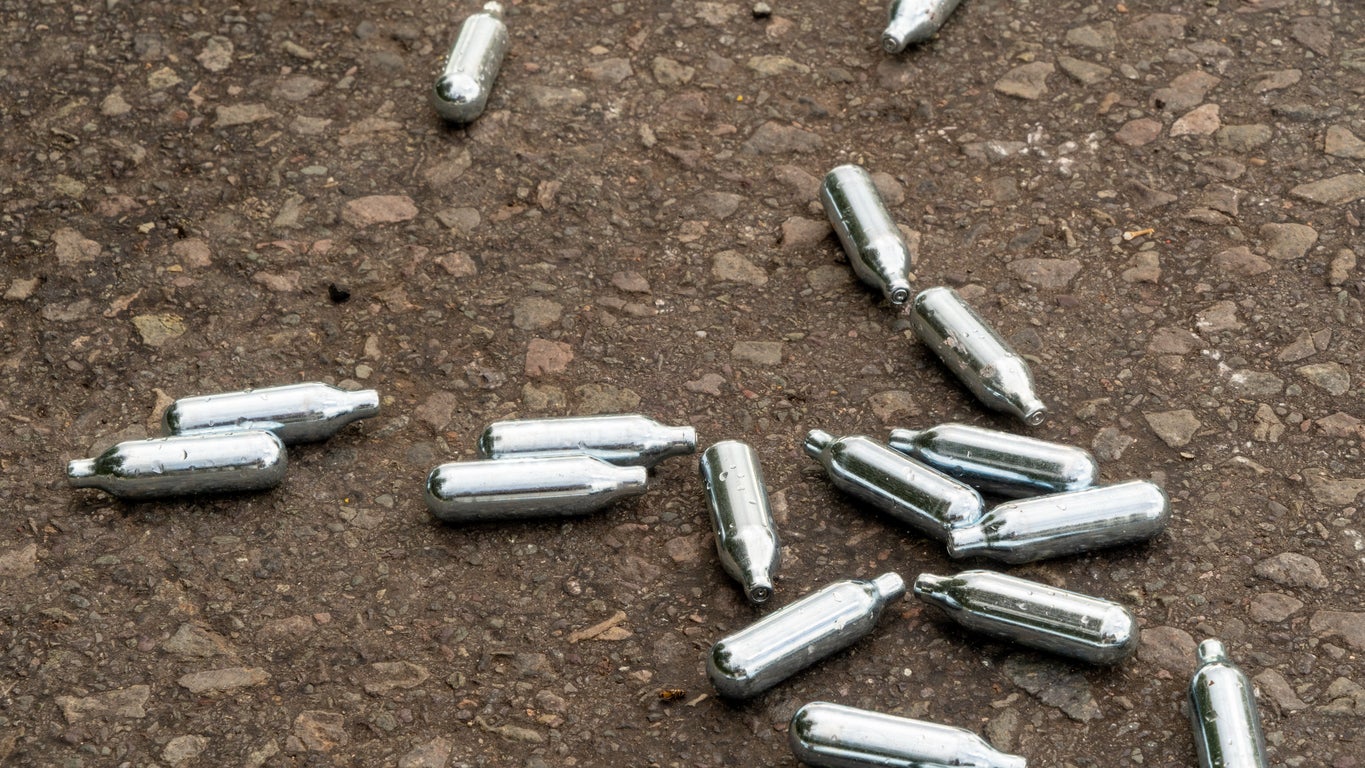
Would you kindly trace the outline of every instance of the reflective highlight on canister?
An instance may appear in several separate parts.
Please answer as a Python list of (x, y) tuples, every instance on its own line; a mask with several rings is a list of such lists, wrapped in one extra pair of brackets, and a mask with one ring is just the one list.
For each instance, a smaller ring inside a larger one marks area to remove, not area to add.
[(127, 500), (142, 500), (199, 494), (256, 491), (275, 487), (283, 480), (287, 467), (286, 449), (279, 437), (269, 431), (254, 430), (235, 432), (214, 432), (121, 442), (92, 459), (80, 459), (69, 462), (67, 472), (69, 484), (77, 488), (96, 488)]
[(881, 38), (883, 49), (888, 53), (899, 53), (911, 44), (926, 41), (939, 29), (960, 3), (960, 0), (892, 0), (888, 9), (889, 22)]
[(441, 117), (454, 123), (468, 123), (480, 116), (484, 110), (508, 46), (508, 33), (503, 21), (503, 6), (497, 2), (485, 3), (482, 11), (467, 18), (462, 26), (458, 37), (446, 60), (444, 68), (431, 93), (431, 103)]
[(724, 441), (712, 445), (703, 452), (698, 465), (707, 495), (719, 558), (725, 571), (743, 586), (747, 597), (754, 604), (765, 603), (773, 594), (773, 580), (781, 561), (780, 541), (770, 512), (764, 479), (757, 455), (750, 446), (738, 441)]
[(957, 558), (981, 556), (1010, 563), (1020, 563), (1073, 554), (1150, 539), (1165, 528), (1170, 516), (1169, 501), (1162, 489), (1149, 481), (1132, 481), (1124, 483), (1062, 494), (1035, 497), (1001, 504), (988, 511), (977, 524), (951, 531), (948, 548), (950, 556)]
[(1266, 768), (1268, 764), (1265, 741), (1251, 681), (1229, 658), (1222, 643), (1215, 639), (1207, 639), (1199, 645), (1197, 655), (1200, 665), (1193, 676), (1189, 689), (1190, 716), (1200, 768)]
[(812, 702), (800, 708), (793, 716), (788, 729), (789, 743), (795, 757), (804, 764), (824, 768), (1026, 768), (1028, 762), (1022, 757), (1000, 752), (974, 733), (964, 729), (824, 702)]
[(871, 581), (854, 579), (837, 581), (793, 603), (718, 641), (707, 656), (707, 672), (718, 691), (725, 696), (739, 699), (752, 697), (778, 684), (797, 672), (849, 646), (873, 630), (884, 607), (904, 594), (904, 581), (896, 573), (886, 573)]
[(820, 462), (836, 487), (938, 541), (946, 541), (951, 530), (977, 522), (984, 512), (984, 502), (978, 492), (942, 473), (862, 436), (835, 437), (821, 430), (810, 430), (803, 445), (806, 453)]
[(835, 168), (827, 174), (821, 186), (820, 197), (826, 213), (855, 272), (862, 281), (880, 290), (892, 305), (901, 306), (909, 299), (911, 287), (909, 277), (912, 266), (912, 257), (901, 233), (892, 219), (866, 170), (856, 165), (844, 165)]
[(427, 478), (425, 499), (429, 510), (435, 517), (448, 522), (466, 522), (584, 514), (603, 508), (620, 499), (644, 494), (647, 483), (647, 470), (642, 467), (620, 467), (590, 456), (540, 457), (447, 463), (434, 468)]
[(940, 607), (950, 619), (967, 628), (1027, 646), (1096, 664), (1113, 664), (1131, 656), (1136, 649), (1139, 637), (1136, 621), (1130, 612), (1117, 603), (990, 571), (971, 570), (949, 577), (921, 573), (914, 583), (913, 590), (918, 599)]
[(927, 345), (982, 403), (993, 409), (1009, 413), (1032, 425), (1040, 425), (1046, 416), (1046, 407), (1036, 394), (1032, 375), (1025, 361), (950, 287), (935, 287), (922, 292), (915, 297), (910, 319), (916, 336)]
[(590, 455), (618, 465), (637, 465), (651, 467), (669, 457), (695, 453), (697, 440), (695, 429), (689, 426), (666, 426), (644, 416), (631, 414), (501, 421), (486, 426), (478, 441), (478, 454), (484, 458), (503, 458), (515, 456), (545, 456)]
[(922, 430), (896, 429), (892, 431), (888, 443), (891, 448), (925, 463), (981, 491), (1011, 497), (1020, 497), (1080, 490), (1092, 486), (1098, 476), (1098, 465), (1090, 453), (1079, 447), (1050, 442), (1021, 435), (963, 424), (949, 423)]
[(326, 440), (349, 423), (376, 415), (380, 406), (378, 392), (372, 389), (349, 391), (319, 382), (297, 384), (184, 398), (175, 401), (163, 414), (163, 424), (168, 434), (186, 434), (204, 431), (232, 431), (250, 429), (267, 429), (277, 434), (286, 445)]

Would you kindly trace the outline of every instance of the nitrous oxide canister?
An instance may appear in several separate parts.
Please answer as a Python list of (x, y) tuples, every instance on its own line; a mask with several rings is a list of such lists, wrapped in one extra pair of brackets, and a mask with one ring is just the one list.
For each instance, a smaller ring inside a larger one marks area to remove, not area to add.
[(747, 597), (754, 604), (765, 603), (773, 594), (773, 579), (781, 562), (781, 545), (770, 510), (762, 471), (757, 455), (749, 445), (737, 441), (722, 441), (711, 446), (703, 452), (699, 462), (700, 472), (707, 494), (718, 555), (724, 570), (743, 586)]
[(1207, 639), (1198, 646), (1197, 655), (1200, 664), (1193, 676), (1189, 689), (1190, 718), (1201, 768), (1266, 768), (1268, 764), (1265, 741), (1251, 680), (1229, 659), (1222, 643), (1215, 639)]
[(823, 430), (810, 430), (804, 442), (805, 452), (823, 465), (827, 474), (836, 487), (938, 541), (947, 541), (950, 531), (976, 522), (984, 513), (984, 503), (978, 491), (938, 471), (892, 450), (864, 436), (850, 436), (837, 439)]
[(425, 498), (429, 510), (435, 517), (448, 522), (467, 522), (585, 514), (603, 508), (620, 499), (643, 494), (647, 488), (647, 470), (643, 467), (620, 467), (590, 456), (528, 457), (448, 463), (434, 468), (427, 478)]
[(899, 53), (911, 44), (926, 41), (939, 29), (960, 3), (960, 0), (891, 0), (888, 11), (889, 22), (881, 37), (883, 49), (888, 53)]
[(803, 763), (818, 768), (1027, 768), (1025, 758), (998, 751), (976, 734), (964, 729), (824, 702), (812, 702), (802, 707), (794, 714), (789, 727), (789, 743), (796, 758)]
[(858, 165), (845, 165), (834, 168), (826, 175), (821, 187), (820, 197), (826, 213), (855, 272), (862, 281), (880, 290), (893, 306), (903, 305), (910, 297), (910, 273), (913, 266), (911, 254), (900, 231), (895, 225), (867, 171)]
[(1015, 498), (1080, 490), (1092, 486), (1098, 476), (1098, 466), (1093, 456), (1082, 448), (1042, 440), (1012, 433), (963, 424), (949, 423), (923, 430), (893, 429), (888, 443), (891, 448), (931, 466), (983, 492)]
[(1015, 564), (1055, 557), (1077, 554), (1101, 548), (1148, 540), (1165, 528), (1170, 516), (1169, 500), (1160, 487), (1148, 481), (1131, 481), (1125, 483), (1008, 502), (992, 508), (975, 524), (952, 530), (948, 544), (949, 555), (955, 558), (980, 556)]
[(750, 698), (778, 684), (797, 672), (849, 646), (873, 630), (884, 607), (904, 594), (905, 584), (896, 573), (886, 573), (872, 580), (840, 580), (796, 601), (717, 642), (707, 656), (707, 672), (718, 691), (724, 696), (737, 699)]
[(1046, 407), (1036, 394), (1032, 375), (1026, 363), (951, 287), (935, 287), (923, 291), (915, 297), (910, 318), (914, 332), (975, 395), (984, 404), (993, 409), (1009, 413), (1034, 426), (1042, 423), (1046, 416)]
[(666, 426), (642, 415), (631, 414), (501, 421), (488, 425), (478, 439), (478, 454), (484, 458), (504, 458), (516, 456), (537, 456), (590, 455), (615, 464), (651, 467), (669, 457), (695, 453), (697, 440), (695, 429), (689, 426)]
[(443, 71), (435, 83), (431, 95), (432, 105), (442, 118), (453, 123), (469, 123), (481, 115), (485, 108), (508, 46), (508, 32), (503, 20), (503, 6), (497, 2), (487, 2), (481, 12), (469, 16), (463, 24), (457, 39), (446, 60)]
[(208, 431), (233, 431), (251, 429), (265, 429), (274, 432), (286, 445), (326, 440), (349, 423), (377, 415), (380, 405), (378, 392), (372, 389), (349, 391), (319, 382), (297, 384), (184, 398), (175, 401), (163, 414), (163, 424), (168, 434), (186, 434)]
[(1131, 656), (1138, 644), (1139, 636), (1136, 620), (1130, 612), (1117, 603), (1015, 577), (983, 570), (969, 570), (948, 578), (926, 573), (918, 576), (913, 586), (914, 593), (920, 600), (940, 607), (950, 619), (967, 628), (1027, 646), (1096, 664), (1113, 664)]
[(80, 459), (69, 462), (67, 472), (69, 484), (77, 488), (96, 488), (125, 499), (142, 500), (199, 494), (256, 491), (275, 487), (283, 480), (287, 466), (287, 451), (279, 437), (270, 431), (253, 430), (233, 432), (213, 432), (121, 442), (92, 459)]

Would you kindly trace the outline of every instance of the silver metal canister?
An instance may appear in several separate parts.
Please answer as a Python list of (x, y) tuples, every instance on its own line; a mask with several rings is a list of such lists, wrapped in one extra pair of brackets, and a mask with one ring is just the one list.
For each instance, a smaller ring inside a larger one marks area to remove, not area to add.
[(287, 451), (279, 437), (267, 430), (213, 432), (121, 442), (92, 459), (80, 459), (69, 462), (67, 472), (69, 484), (77, 488), (96, 488), (125, 499), (141, 500), (198, 494), (255, 491), (273, 488), (283, 480), (287, 466)]
[(796, 758), (804, 764), (822, 768), (1027, 768), (1025, 758), (998, 751), (976, 734), (964, 729), (823, 702), (812, 702), (800, 708), (793, 716), (788, 731), (790, 746)]
[(618, 465), (638, 465), (650, 467), (669, 457), (695, 453), (697, 440), (695, 429), (689, 426), (666, 426), (642, 415), (631, 414), (501, 421), (488, 425), (477, 440), (479, 457), (497, 459), (518, 456), (545, 456), (590, 455)]
[(950, 287), (935, 287), (923, 291), (915, 297), (910, 319), (915, 333), (976, 396), (982, 403), (993, 409), (1009, 413), (1034, 426), (1042, 423), (1046, 416), (1046, 407), (1036, 394), (1033, 378), (1026, 362)]
[(781, 544), (771, 515), (762, 471), (756, 454), (749, 445), (737, 441), (721, 441), (703, 451), (699, 462), (700, 472), (707, 493), (718, 554), (725, 571), (743, 586), (747, 597), (754, 604), (764, 603), (772, 596), (774, 576), (781, 564)]
[(1229, 658), (1222, 643), (1215, 639), (1207, 639), (1199, 645), (1197, 653), (1200, 665), (1193, 676), (1189, 689), (1190, 718), (1201, 768), (1266, 768), (1268, 764), (1265, 741), (1251, 681)]
[(724, 696), (737, 699), (753, 697), (778, 684), (797, 672), (849, 646), (873, 630), (884, 607), (904, 594), (904, 581), (896, 573), (886, 573), (872, 580), (840, 580), (790, 604), (717, 642), (707, 656), (707, 672), (718, 691)]
[(1022, 497), (1079, 490), (1092, 486), (1098, 476), (1098, 466), (1093, 456), (1082, 448), (1037, 439), (1021, 435), (963, 424), (949, 423), (923, 430), (893, 429), (888, 444), (893, 449), (925, 463), (981, 491), (1011, 497)]
[(447, 58), (442, 73), (436, 81), (431, 94), (431, 103), (441, 117), (454, 123), (468, 123), (480, 116), (484, 110), (508, 46), (508, 32), (503, 20), (503, 6), (497, 2), (487, 2), (482, 11), (467, 18), (463, 24), (457, 39)]
[(892, 219), (866, 170), (856, 165), (844, 165), (835, 168), (827, 174), (821, 186), (820, 197), (826, 213), (855, 272), (862, 281), (880, 290), (892, 305), (901, 306), (909, 299), (911, 287), (909, 277), (912, 266), (912, 257), (901, 233)]
[(448, 463), (434, 468), (427, 478), (425, 499), (429, 510), (435, 517), (448, 522), (467, 522), (585, 514), (603, 508), (620, 499), (644, 494), (647, 484), (647, 470), (643, 467), (620, 467), (590, 456), (534, 457)]
[(938, 606), (954, 621), (963, 626), (1005, 640), (1096, 664), (1114, 664), (1133, 655), (1139, 640), (1138, 626), (1132, 613), (1117, 603), (990, 571), (970, 569), (951, 577), (923, 573), (914, 581), (913, 592), (920, 600)]
[(1000, 504), (990, 510), (975, 524), (953, 530), (949, 536), (948, 551), (952, 558), (981, 556), (1009, 563), (1020, 563), (1073, 554), (1150, 539), (1164, 529), (1170, 517), (1169, 500), (1160, 487), (1148, 481), (1132, 481), (1062, 494), (1047, 495)]
[(960, 3), (960, 0), (891, 0), (888, 11), (889, 22), (881, 38), (883, 50), (893, 54), (903, 51), (909, 44), (926, 41), (939, 29)]
[(175, 401), (163, 414), (163, 424), (167, 434), (188, 434), (207, 431), (230, 431), (265, 429), (274, 432), (286, 445), (326, 440), (349, 423), (377, 415), (380, 405), (378, 392), (372, 389), (349, 391), (319, 382), (297, 384), (184, 398)]
[(804, 442), (805, 452), (822, 464), (836, 487), (938, 541), (947, 541), (951, 530), (975, 523), (984, 513), (984, 503), (979, 493), (965, 484), (863, 436), (836, 438), (822, 430), (810, 430)]

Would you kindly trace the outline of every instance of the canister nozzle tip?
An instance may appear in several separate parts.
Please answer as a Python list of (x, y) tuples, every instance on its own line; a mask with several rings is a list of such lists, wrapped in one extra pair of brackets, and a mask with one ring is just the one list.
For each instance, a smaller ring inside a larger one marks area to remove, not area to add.
[(977, 525), (953, 530), (949, 533), (948, 551), (951, 558), (959, 559), (970, 556), (980, 549), (984, 548), (986, 544), (986, 537), (984, 527)]
[(889, 572), (876, 577), (873, 581), (879, 595), (885, 600), (890, 600), (898, 598), (904, 594), (906, 589), (905, 583), (902, 577), (893, 572)]
[(928, 573), (923, 573), (918, 575), (913, 585), (913, 591), (915, 595), (920, 596), (942, 585), (949, 578)]
[(773, 595), (773, 587), (769, 584), (755, 584), (748, 588), (747, 593), (748, 599), (755, 604), (761, 604), (767, 602)]
[(1213, 661), (1227, 659), (1226, 649), (1220, 640), (1211, 638), (1203, 641), (1198, 645), (1197, 654), (1198, 659), (1201, 664)]
[(804, 449), (807, 454), (815, 458), (819, 458), (825, 449), (835, 439), (832, 435), (822, 430), (810, 430), (807, 435), (804, 442)]
[(85, 487), (89, 484), (87, 481), (95, 476), (96, 472), (94, 459), (77, 459), (69, 462), (67, 469), (67, 476), (70, 483), (73, 487)]
[(888, 294), (888, 299), (891, 304), (898, 307), (903, 305), (910, 299), (910, 289), (908, 284), (892, 287)]

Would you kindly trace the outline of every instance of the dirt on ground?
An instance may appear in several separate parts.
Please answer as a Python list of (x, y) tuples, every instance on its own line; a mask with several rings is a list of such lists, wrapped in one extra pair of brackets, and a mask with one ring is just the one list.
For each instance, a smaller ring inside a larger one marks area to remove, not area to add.
[[(618, 2), (508, 2), (509, 51), (485, 114), (466, 128), (443, 124), (426, 96), (471, 2), (281, 0), (230, 4), (0, 1), (0, 764), (49, 766), (792, 766), (785, 728), (796, 707), (820, 699), (968, 728), (1039, 767), (1195, 765), (1185, 697), (1197, 641), (1216, 636), (1256, 684), (1273, 766), (1365, 766), (1365, 609), (1362, 605), (1365, 379), (1360, 220), (1365, 214), (1365, 6), (1351, 0), (966, 0), (933, 40), (895, 56), (880, 50), (884, 2)], [(1092, 449), (1105, 482), (1153, 478), (1173, 499), (1171, 526), (1150, 543), (1015, 567), (949, 560), (943, 547), (842, 496), (799, 448), (807, 429), (872, 436), (954, 420), (1022, 432), (1024, 426), (981, 407), (914, 338), (906, 316), (856, 280), (815, 196), (822, 175), (844, 162), (865, 165), (917, 254), (916, 286), (954, 285), (1030, 361), (1051, 417), (1027, 433)], [(578, 519), (461, 526), (436, 523), (422, 504), (423, 478), (437, 463), (474, 459), (474, 437), (496, 419), (625, 412), (696, 427), (702, 444), (743, 439), (759, 452), (786, 554), (773, 601), (755, 610), (719, 566), (694, 456), (661, 463), (646, 495)], [(984, 566), (1124, 603), (1144, 627), (1138, 656), (1113, 668), (1092, 668), (966, 633), (911, 597), (893, 605), (868, 639), (746, 704), (720, 700), (704, 674), (703, 654), (719, 638), (837, 578), (952, 572)], [(313, 380), (380, 391), (382, 412), (325, 442), (291, 448), (286, 482), (267, 493), (130, 504), (66, 485), (64, 463), (159, 431), (159, 411), (178, 397)]]

